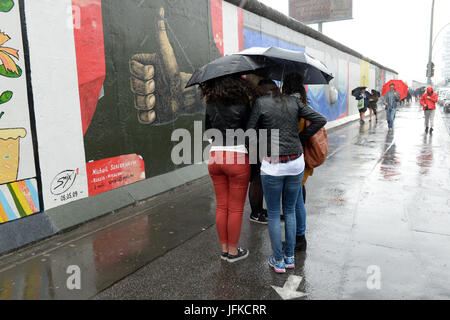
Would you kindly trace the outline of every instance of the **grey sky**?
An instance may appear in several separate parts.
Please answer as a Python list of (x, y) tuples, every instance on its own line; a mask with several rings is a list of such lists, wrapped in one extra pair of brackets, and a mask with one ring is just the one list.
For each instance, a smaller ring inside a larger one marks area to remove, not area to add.
[[(428, 60), (431, 8), (432, 0), (353, 0), (353, 20), (324, 23), (323, 28), (324, 34), (348, 46), (366, 56), (378, 62), (399, 72), (399, 77), (409, 82), (413, 80), (426, 81), (426, 67)], [(450, 22), (450, 0), (436, 0), (435, 9), (434, 38), (439, 30)], [(443, 35), (450, 30), (450, 25), (439, 34), (434, 47), (435, 80), (441, 80)], [(286, 14), (288, 13), (288, 0), (259, 0), (262, 2)], [(317, 30), (317, 24), (309, 26)]]

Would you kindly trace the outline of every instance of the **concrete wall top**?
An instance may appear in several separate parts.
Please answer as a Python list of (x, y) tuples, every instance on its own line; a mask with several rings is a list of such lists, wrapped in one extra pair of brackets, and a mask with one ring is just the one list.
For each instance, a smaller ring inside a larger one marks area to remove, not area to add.
[(331, 46), (339, 50), (354, 56), (395, 74), (399, 74), (394, 70), (390, 69), (371, 59), (344, 45), (296, 20), (280, 12), (265, 5), (257, 0), (224, 0), (227, 2), (231, 3), (244, 9), (271, 20), (279, 24), (301, 33)]

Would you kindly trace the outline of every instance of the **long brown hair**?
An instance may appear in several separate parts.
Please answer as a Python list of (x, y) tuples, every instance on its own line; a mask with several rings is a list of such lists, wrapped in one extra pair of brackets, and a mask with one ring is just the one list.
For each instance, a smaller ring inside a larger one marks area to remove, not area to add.
[(220, 103), (225, 105), (242, 104), (249, 105), (252, 95), (252, 90), (251, 86), (249, 82), (237, 76), (227, 76), (208, 81), (200, 85), (202, 96), (205, 100), (206, 103)]
[(284, 78), (282, 90), (283, 90), (283, 94), (290, 95), (297, 93), (299, 93), (301, 97), (300, 100), (305, 104), (307, 104), (307, 95), (306, 90), (303, 84), (304, 79), (302, 75), (297, 73), (293, 73), (288, 75)]
[(274, 81), (269, 79), (263, 79), (258, 83), (257, 94), (260, 96), (269, 95), (267, 94), (272, 94), (272, 96), (276, 98), (280, 98), (282, 96), (280, 91), (278, 87)]

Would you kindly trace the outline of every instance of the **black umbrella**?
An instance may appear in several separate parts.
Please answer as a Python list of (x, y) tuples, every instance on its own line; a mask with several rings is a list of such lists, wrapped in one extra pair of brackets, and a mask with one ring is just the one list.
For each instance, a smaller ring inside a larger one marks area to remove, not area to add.
[(256, 70), (267, 67), (266, 59), (262, 58), (234, 55), (229, 55), (215, 60), (212, 62), (196, 70), (188, 82), (186, 88), (194, 85), (203, 83), (207, 81), (229, 75), (233, 75), (253, 73)]
[(365, 86), (361, 87), (358, 87), (354, 89), (353, 89), (351, 94), (356, 98), (360, 96), (361, 95), (361, 91), (364, 89), (367, 89), (367, 87), (363, 87)]
[(366, 88), (366, 91), (370, 94), (374, 93), (379, 97), (381, 97), (381, 93), (378, 91), (374, 89), (370, 89)]
[(333, 75), (323, 63), (304, 52), (289, 50), (276, 47), (263, 48), (259, 47), (253, 47), (238, 53), (238, 55), (266, 57), (269, 61), (270, 67), (262, 70), (258, 70), (255, 74), (274, 80), (282, 81), (285, 75), (292, 73), (298, 73), (302, 75), (304, 79), (304, 84), (328, 84), (333, 79)]

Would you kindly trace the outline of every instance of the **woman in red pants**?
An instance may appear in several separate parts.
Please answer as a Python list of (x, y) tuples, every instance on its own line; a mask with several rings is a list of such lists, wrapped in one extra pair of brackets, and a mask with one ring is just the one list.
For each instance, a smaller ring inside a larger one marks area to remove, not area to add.
[(207, 106), (205, 120), (206, 135), (213, 138), (210, 157), (208, 164), (208, 169), (214, 185), (217, 203), (216, 214), (216, 225), (222, 248), (221, 258), (229, 262), (235, 262), (247, 258), (250, 251), (239, 247), (239, 242), (244, 208), (251, 172), (248, 153), (244, 137), (236, 138), (233, 131), (241, 129), (245, 132), (250, 113), (250, 99), (251, 87), (247, 81), (238, 77), (229, 76), (212, 80), (201, 85), (201, 90)]

